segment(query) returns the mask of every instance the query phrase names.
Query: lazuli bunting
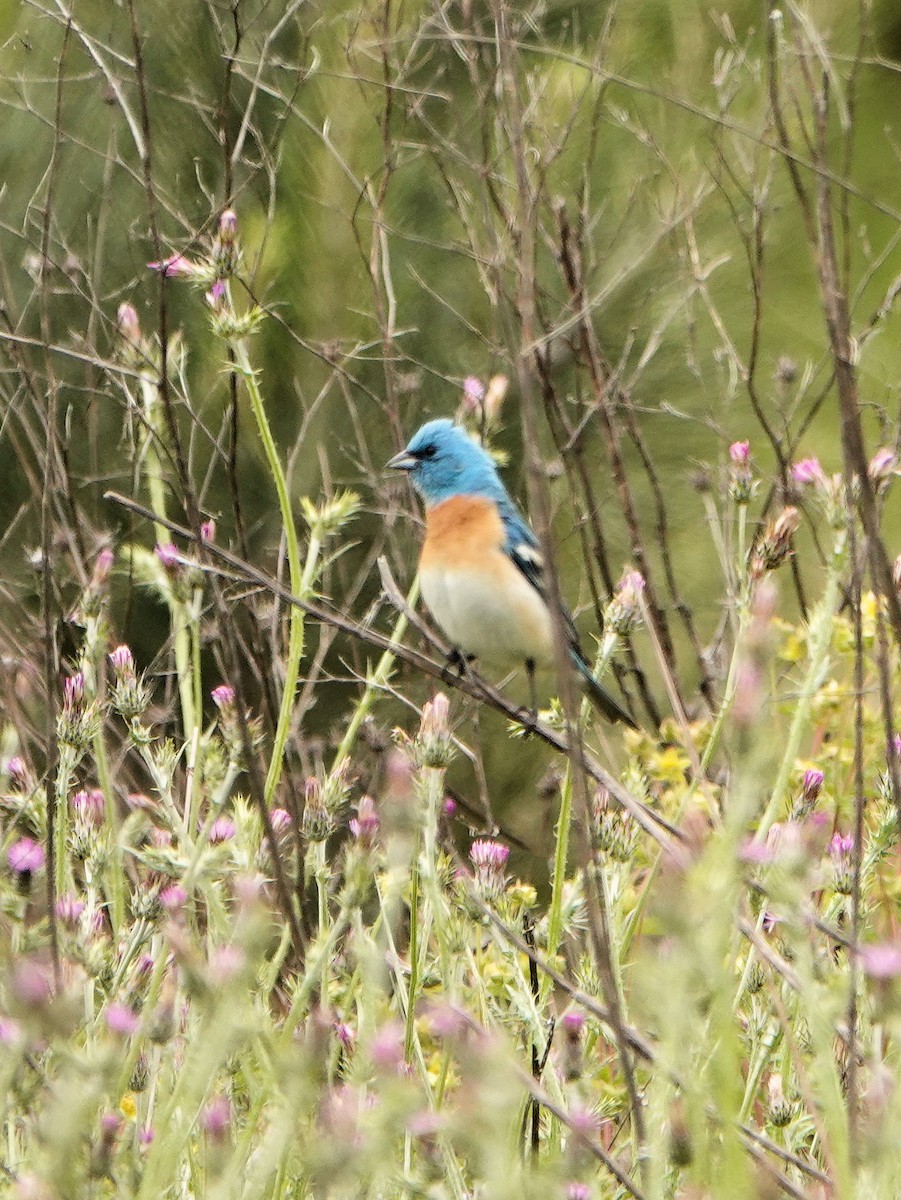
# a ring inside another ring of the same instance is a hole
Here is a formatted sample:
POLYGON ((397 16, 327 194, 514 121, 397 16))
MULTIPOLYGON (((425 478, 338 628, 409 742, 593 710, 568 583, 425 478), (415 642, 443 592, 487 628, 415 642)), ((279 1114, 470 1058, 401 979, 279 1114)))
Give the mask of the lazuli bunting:
MULTIPOLYGON (((531 679, 536 667, 551 667, 554 662, 553 618, 545 595, 542 558, 535 535, 505 488, 492 457, 459 426, 446 418, 423 424, 404 449, 386 464, 390 468, 406 471, 426 505, 426 533, 419 564, 421 595, 455 651, 501 668, 524 664, 531 679)), ((571 614, 563 613, 572 662, 587 693, 603 716, 635 726, 631 716, 595 678, 579 647, 571 614)))

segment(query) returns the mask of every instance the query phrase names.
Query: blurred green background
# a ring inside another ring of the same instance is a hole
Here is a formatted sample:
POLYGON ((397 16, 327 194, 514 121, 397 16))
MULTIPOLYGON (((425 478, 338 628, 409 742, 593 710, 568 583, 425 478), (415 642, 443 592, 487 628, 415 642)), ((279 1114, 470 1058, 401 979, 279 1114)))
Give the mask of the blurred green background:
MULTIPOLYGON (((82 0, 73 4, 0 2, 0 285, 6 333, 0 371, 0 521, 8 654, 17 658, 39 605, 29 554, 40 541, 44 398, 53 390, 80 540, 62 539, 56 580, 64 609, 88 557, 108 538, 149 542, 151 532, 103 503, 105 488, 141 495, 134 414, 108 361, 116 355, 116 307, 130 300, 147 331, 159 328, 160 279, 145 268, 162 251, 199 252, 227 203, 238 211, 251 290, 271 314, 252 344, 270 414, 298 498, 349 485, 362 493, 366 511, 348 533, 357 546, 329 569, 324 590, 360 617, 379 594, 373 548, 383 549, 403 587, 411 580, 416 534, 413 498, 379 468, 423 419, 456 412, 465 375, 514 374, 519 331, 516 304, 515 178, 490 6, 483 3, 182 3, 82 0)), ((706 463, 719 493, 727 444, 749 437, 761 475, 769 478, 776 462, 752 409, 744 377, 755 323, 751 265, 756 214, 760 232, 759 344, 753 380, 766 418, 784 444, 816 412, 797 451, 840 466, 838 423, 815 273, 767 105, 765 7, 755 0, 714 6, 677 0, 517 5, 510 16, 536 212, 539 319, 548 335, 555 386, 575 424, 581 422, 614 572, 632 560, 585 374, 558 328, 572 312, 558 260, 554 205, 560 200, 574 223, 584 213, 586 279, 599 343, 618 374, 661 481, 679 585, 707 639, 720 619, 724 593, 695 475, 706 463)), ((804 70, 832 72, 831 169, 850 186, 845 252, 856 330, 864 331, 899 273, 901 13, 895 0, 875 2, 863 31, 848 0, 815 0, 776 19, 793 134, 809 109, 802 90, 804 70), (806 21, 822 42, 822 59, 799 62, 791 33, 806 21)), ((231 389, 200 295, 178 280, 165 285, 168 330, 181 330, 188 356, 174 389, 193 479, 205 511, 218 517, 220 541, 235 544, 234 504, 225 463, 231 389)), ((898 437, 898 317, 889 310, 860 352, 860 375, 870 449, 898 437)), ((277 508, 249 414, 239 396, 238 487, 249 544, 261 565, 274 565, 279 535, 277 508)), ((566 594, 582 610, 590 599, 566 485, 547 431, 543 434, 566 594)), ((478 735, 504 796, 534 789, 542 752, 516 749, 487 717, 478 735)), ((121 634, 150 662, 164 638, 163 612, 125 589, 120 604, 121 634)), ((304 766, 340 723, 358 687, 350 682, 324 689, 305 726, 304 766)), ((492 443, 508 457, 510 486, 525 499, 519 397, 512 385, 492 443)), ((633 446, 626 458, 650 547, 658 539, 651 493, 633 446)), ((335 643, 328 660, 336 677, 365 666, 362 648, 335 643)), ((697 663, 678 642, 685 691, 696 684, 697 663)), ((898 507, 886 515, 890 553, 898 553, 898 507)), ((582 612, 584 632, 596 630, 595 614, 582 612)), ((424 697, 426 684, 409 680, 410 695, 424 697)))

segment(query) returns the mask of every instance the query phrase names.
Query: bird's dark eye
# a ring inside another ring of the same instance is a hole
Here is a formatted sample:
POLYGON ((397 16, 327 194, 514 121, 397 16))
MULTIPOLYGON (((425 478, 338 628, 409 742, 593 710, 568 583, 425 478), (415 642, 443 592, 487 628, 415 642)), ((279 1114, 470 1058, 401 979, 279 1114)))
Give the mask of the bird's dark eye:
POLYGON ((434 458, 437 451, 435 444, 429 444, 414 453, 414 457, 420 460, 428 460, 434 458))

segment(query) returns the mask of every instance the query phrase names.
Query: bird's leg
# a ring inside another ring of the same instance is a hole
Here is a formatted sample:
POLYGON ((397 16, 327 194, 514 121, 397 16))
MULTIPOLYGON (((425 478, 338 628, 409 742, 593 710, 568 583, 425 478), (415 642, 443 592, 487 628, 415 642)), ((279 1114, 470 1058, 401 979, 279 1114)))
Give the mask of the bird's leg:
POLYGON ((535 676, 536 668, 536 664, 534 659, 530 657, 525 660, 525 668, 529 683, 530 705, 528 712, 530 719, 531 726, 534 727, 537 723, 538 713, 536 683, 535 676))
POLYGON ((454 647, 450 651, 447 657, 442 673, 442 678, 444 682, 451 682, 451 672, 456 672, 456 678, 459 679, 467 672, 468 664, 473 661, 473 656, 464 656, 458 647, 454 647))

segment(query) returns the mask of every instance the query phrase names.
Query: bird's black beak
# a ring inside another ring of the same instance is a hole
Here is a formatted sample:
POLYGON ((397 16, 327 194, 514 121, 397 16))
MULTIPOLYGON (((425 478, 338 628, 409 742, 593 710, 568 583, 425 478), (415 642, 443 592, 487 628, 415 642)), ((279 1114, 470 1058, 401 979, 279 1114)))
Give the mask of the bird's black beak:
POLYGON ((386 469, 401 470, 410 470, 417 465, 418 460, 405 450, 392 457, 386 464, 386 469))

